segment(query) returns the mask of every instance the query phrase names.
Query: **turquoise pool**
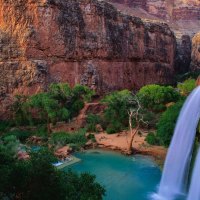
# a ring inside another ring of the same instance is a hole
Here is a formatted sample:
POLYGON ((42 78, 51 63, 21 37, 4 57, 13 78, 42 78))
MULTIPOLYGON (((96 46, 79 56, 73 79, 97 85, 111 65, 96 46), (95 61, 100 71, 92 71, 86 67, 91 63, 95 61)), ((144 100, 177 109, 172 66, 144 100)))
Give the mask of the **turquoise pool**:
POLYGON ((81 159, 82 161, 70 167, 72 169, 78 172, 89 172, 96 175, 98 183, 99 182, 106 187, 106 195, 105 200, 148 200, 149 195, 156 191, 156 189, 161 177, 161 172, 159 168, 151 158, 143 156, 133 156, 127 157, 117 153, 108 151, 98 150, 88 151, 84 153, 77 153, 75 156, 81 159))

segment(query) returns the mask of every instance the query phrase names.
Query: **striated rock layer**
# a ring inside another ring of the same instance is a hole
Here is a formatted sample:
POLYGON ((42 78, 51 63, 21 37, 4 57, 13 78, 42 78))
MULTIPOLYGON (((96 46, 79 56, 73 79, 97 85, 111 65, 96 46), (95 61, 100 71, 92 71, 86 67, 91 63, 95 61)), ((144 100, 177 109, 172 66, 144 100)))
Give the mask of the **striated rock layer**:
POLYGON ((99 94, 121 88, 137 89, 146 84, 153 83, 170 83, 174 69, 175 46, 176 44, 174 35, 167 25, 162 23, 157 23, 143 22, 140 18, 129 16, 122 14, 111 5, 107 3, 95 0, 0 0, 0 100, 2 104, 1 110, 6 110, 14 94, 32 94, 46 89, 47 85, 52 82, 68 82, 72 85, 79 83, 86 85, 96 90, 99 94))
POLYGON ((198 0, 107 0, 114 3, 124 4, 130 7, 135 7, 140 8, 145 10, 150 14, 158 17, 164 19, 181 20, 199 20, 200 18, 200 1, 198 0))
POLYGON ((175 34, 177 41, 177 47, 175 65, 175 69, 176 73, 185 73, 190 70, 191 54, 191 39, 196 33, 200 31, 200 0, 139 0, 141 1, 135 0, 106 0, 113 3, 113 5, 123 12, 128 13, 131 15, 137 16, 149 21, 162 21, 167 23, 171 29, 175 34))

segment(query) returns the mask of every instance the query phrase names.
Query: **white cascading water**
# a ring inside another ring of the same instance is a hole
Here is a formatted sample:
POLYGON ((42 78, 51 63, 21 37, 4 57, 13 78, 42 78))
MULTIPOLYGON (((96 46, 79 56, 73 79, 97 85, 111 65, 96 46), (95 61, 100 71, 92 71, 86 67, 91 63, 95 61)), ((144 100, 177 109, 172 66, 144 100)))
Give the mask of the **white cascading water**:
POLYGON ((199 150, 196 160, 194 170, 193 168, 193 172, 191 184, 189 190, 189 192, 187 200, 200 200, 200 183, 199 179, 200 175, 200 150, 199 150))
POLYGON ((162 177, 159 188, 158 193, 153 195, 153 199, 162 200, 175 200, 179 196, 184 195, 185 193, 189 170, 194 141, 195 139, 196 129, 200 116, 200 85, 190 94, 185 103, 180 113, 176 126, 170 147, 168 151, 167 157, 165 163, 162 177))

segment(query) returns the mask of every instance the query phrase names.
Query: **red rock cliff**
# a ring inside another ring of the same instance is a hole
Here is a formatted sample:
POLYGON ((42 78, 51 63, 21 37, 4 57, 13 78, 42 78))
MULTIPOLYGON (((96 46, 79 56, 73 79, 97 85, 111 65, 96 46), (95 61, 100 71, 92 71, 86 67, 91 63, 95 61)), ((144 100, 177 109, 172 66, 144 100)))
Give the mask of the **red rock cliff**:
POLYGON ((191 69, 195 71, 200 71, 200 32, 198 33, 193 37, 192 42, 192 56, 191 69))
POLYGON ((141 8, 145 10, 150 14, 158 17, 164 19, 171 19, 176 21, 179 20, 199 20, 200 18, 200 1, 198 0, 107 0, 114 3, 118 3, 126 5, 130 7, 136 7, 141 8))
POLYGON ((93 0, 0 0, 0 94, 2 105, 7 105, 13 94, 32 94, 44 90, 49 83, 54 82, 68 82, 72 85, 79 83, 90 86, 95 89, 100 93, 122 88, 137 89, 145 84, 154 83, 169 83, 172 77, 175 52, 175 38, 172 32, 165 23, 156 24, 143 22, 140 18, 133 17, 121 14, 110 4, 93 0))

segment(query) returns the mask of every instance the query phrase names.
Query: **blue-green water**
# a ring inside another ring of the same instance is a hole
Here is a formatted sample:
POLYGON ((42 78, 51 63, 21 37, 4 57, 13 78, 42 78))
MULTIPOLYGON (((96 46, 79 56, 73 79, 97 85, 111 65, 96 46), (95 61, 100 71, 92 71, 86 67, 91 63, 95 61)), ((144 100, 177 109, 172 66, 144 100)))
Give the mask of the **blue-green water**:
POLYGON ((161 177, 161 172, 157 165, 155 164, 153 160, 148 157, 142 156, 133 156, 127 157, 117 153, 113 152, 99 150, 97 151, 88 151, 84 153, 78 153, 75 155, 83 161, 70 167, 74 170, 80 172, 89 172, 96 175, 98 182, 105 186, 106 190, 106 195, 105 200, 148 200, 151 193, 155 192, 161 177))

